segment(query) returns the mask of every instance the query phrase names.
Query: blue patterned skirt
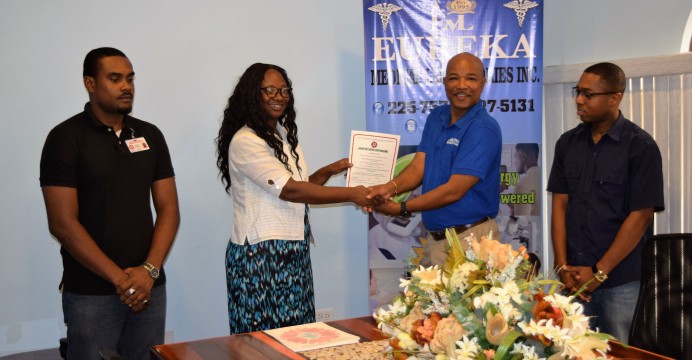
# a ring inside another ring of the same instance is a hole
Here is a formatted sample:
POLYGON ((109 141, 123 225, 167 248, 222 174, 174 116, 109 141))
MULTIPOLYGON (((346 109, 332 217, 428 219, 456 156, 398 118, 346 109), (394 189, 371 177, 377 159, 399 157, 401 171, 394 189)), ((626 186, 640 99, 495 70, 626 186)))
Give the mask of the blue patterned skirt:
POLYGON ((246 240, 244 246, 229 242, 226 253, 226 261, 229 323, 231 334, 250 332, 315 322, 314 290, 309 247, 311 236, 308 220, 306 215, 305 226, 305 240, 296 241, 282 240, 266 240, 250 246, 246 240))

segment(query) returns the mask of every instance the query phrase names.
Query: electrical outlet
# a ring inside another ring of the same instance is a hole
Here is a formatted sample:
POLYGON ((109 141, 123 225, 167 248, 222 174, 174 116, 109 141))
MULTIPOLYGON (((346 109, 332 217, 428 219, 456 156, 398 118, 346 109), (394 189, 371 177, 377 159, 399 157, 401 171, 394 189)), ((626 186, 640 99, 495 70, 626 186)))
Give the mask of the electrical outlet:
POLYGON ((326 322, 333 321, 334 313, 334 312, 333 308, 325 308, 327 309, 322 309, 316 310, 316 322, 326 322))
POLYGON ((166 330, 165 333, 164 343, 168 344, 173 343, 174 343, 174 331, 172 330, 166 330))

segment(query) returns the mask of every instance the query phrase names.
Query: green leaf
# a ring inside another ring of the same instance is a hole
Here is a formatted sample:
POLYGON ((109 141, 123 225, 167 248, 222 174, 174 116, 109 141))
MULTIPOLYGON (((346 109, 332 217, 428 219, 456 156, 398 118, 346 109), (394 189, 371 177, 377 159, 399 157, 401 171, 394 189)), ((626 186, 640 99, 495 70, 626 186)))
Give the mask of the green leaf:
POLYGON ((512 349, 514 344, 518 338, 522 337, 522 333, 516 330, 512 330, 504 337, 499 346, 496 352, 495 357, 496 360, 505 360, 511 358, 509 353, 512 349))
MULTIPOLYGON (((601 340, 616 340, 616 338, 609 334, 605 333, 603 333, 592 332, 587 334, 587 336, 590 336, 595 337, 601 340)), ((626 346, 628 345, 624 344, 622 345, 626 346)))

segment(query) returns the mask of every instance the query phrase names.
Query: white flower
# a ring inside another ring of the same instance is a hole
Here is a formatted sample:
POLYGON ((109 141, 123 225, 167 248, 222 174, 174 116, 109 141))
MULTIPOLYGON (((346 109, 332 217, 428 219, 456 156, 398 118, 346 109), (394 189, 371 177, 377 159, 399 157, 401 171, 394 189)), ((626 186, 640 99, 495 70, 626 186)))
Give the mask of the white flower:
POLYGON ((519 304, 523 303, 522 294, 517 285, 514 281, 510 281, 512 282, 507 282, 502 285, 503 289, 504 289, 508 292, 507 293, 515 303, 519 304))
POLYGON ((536 305, 535 296, 543 284, 536 279, 516 279, 518 270, 525 267, 524 253, 513 251, 509 245, 485 238, 478 242, 473 235, 463 240, 466 259, 453 258, 457 265, 447 273, 436 266, 426 268, 421 266, 412 271, 412 278, 401 280, 401 287, 405 288, 404 297, 373 315, 382 330, 399 338, 399 344, 409 356, 408 360, 422 359, 429 360, 471 359, 494 356, 496 350, 490 344, 501 342, 509 331, 521 332, 511 351, 511 357, 533 360, 545 360, 545 343, 550 343, 550 360, 577 357, 587 360, 605 358, 607 349, 607 341, 589 329, 589 318, 585 316, 583 306, 572 297, 556 294, 541 294, 540 298, 551 304, 540 306, 555 312, 557 320, 550 317, 540 320, 531 318, 531 307, 536 305), (467 334, 452 336, 446 346, 432 343, 444 332, 444 319, 439 322, 432 341, 422 346, 413 339, 412 328, 418 325, 434 311, 447 319, 456 319, 467 334), (540 342, 526 339, 539 336, 540 342), (469 285, 471 278, 481 280, 469 285), (492 311, 484 311, 490 306, 492 311))
POLYGON ((453 272, 450 278, 450 287, 455 290, 461 293, 465 293, 468 288, 468 283, 469 275, 473 272, 479 270, 479 266, 472 262, 464 262, 464 263, 456 267, 453 272))
POLYGON ((403 349, 408 350, 417 350, 421 347, 416 343, 416 341, 411 338, 409 334, 402 332, 397 335, 397 337, 399 340, 399 344, 403 349))
POLYGON ((518 343, 515 343, 514 346, 513 351, 512 349, 511 354, 521 354, 523 359, 526 360, 545 360, 545 358, 539 358, 537 354, 535 352, 535 348, 518 343))
POLYGON ((404 292, 408 292, 407 286, 408 287, 411 281, 409 280, 411 279, 404 278, 400 278, 400 283, 399 287, 402 288, 406 289, 405 290, 404 292))
POLYGON ((567 329, 563 329, 553 324, 553 320, 551 319, 547 320, 543 319, 536 322, 532 318, 529 323, 519 323, 518 325, 526 335, 542 335, 546 338, 554 342, 556 347, 561 349, 566 342, 572 339, 567 329))
POLYGON ((399 298, 397 298, 394 302, 394 303, 389 305, 389 308, 391 312, 396 314, 399 315, 404 315, 406 314, 407 308, 406 303, 405 303, 399 298))
POLYGON ((457 360, 471 360, 475 359, 475 355, 478 353, 479 349, 478 343, 478 339, 474 337, 474 338, 469 339, 465 334, 461 340, 456 342, 458 349, 455 350, 457 356, 457 360))
POLYGON ((435 286, 439 286, 443 285, 446 280, 443 275, 441 269, 437 265, 426 268, 421 265, 418 269, 412 272, 412 276, 417 278, 420 280, 420 284, 435 286))
POLYGON ((572 337, 578 337, 583 335, 589 330, 589 320, 587 316, 583 315, 583 305, 577 302, 570 302, 575 298, 572 296, 568 297, 555 293, 544 298, 545 300, 558 307, 562 310, 564 318, 563 321, 563 328, 568 330, 568 334, 572 337))
POLYGON ((564 348, 561 355, 566 356, 573 357, 577 356, 584 360, 594 360, 599 358, 594 351, 596 351, 604 356, 609 347, 606 340, 602 340, 594 336, 587 336, 581 336, 577 338, 570 339, 564 343, 564 348))
POLYGON ((397 298, 394 303, 388 305, 388 311, 383 308, 379 308, 377 313, 373 313, 373 317, 378 321, 387 320, 406 314, 407 308, 406 304, 397 298))
POLYGON ((506 320, 519 320, 523 317, 522 313, 513 306, 511 302, 513 301, 520 305, 523 301, 519 289, 514 282, 509 282, 500 287, 491 287, 488 291, 473 299, 473 304, 476 309, 483 309, 486 304, 489 303, 496 305, 506 320))

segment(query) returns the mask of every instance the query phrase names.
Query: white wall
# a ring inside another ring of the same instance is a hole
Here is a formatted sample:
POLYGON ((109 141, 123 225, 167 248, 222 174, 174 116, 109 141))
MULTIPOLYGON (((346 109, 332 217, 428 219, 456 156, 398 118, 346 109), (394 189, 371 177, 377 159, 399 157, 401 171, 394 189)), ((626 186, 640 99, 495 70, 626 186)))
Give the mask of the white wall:
MULTIPOLYGON (((182 220, 177 239, 167 263, 169 300, 167 329, 180 341, 227 334, 224 255, 231 224, 231 202, 216 177, 213 140, 226 99, 239 75, 253 62, 270 62, 284 66, 294 82, 300 139, 312 170, 347 154, 349 130, 364 129, 363 27, 361 1, 285 0, 244 1, 208 0, 203 2, 125 0, 107 3, 84 0, 40 1, 4 0, 0 2, 0 154, 1 179, 0 216, 0 356, 21 351, 57 347, 57 339, 65 334, 57 288, 62 272, 58 244, 49 236, 38 180, 38 164, 45 135, 54 125, 80 111, 87 97, 81 83, 81 63, 86 52, 95 47, 114 46, 124 51, 131 59, 138 77, 134 115, 157 124, 167 136, 177 174, 182 220)), ((568 2, 547 0, 545 16, 545 65, 678 53, 683 28, 692 7, 688 0, 660 1, 651 6, 642 1, 621 0, 568 2)), ((367 315, 367 284, 366 217, 349 205, 317 207, 311 212, 318 245, 312 250, 317 309, 333 307, 337 318, 367 315)), ((343 184, 343 179, 333 179, 329 184, 343 184)))
POLYGON ((632 0, 585 0, 575 1, 545 0, 544 23, 544 66, 584 63, 672 54, 679 53, 684 29, 692 7, 692 2, 688 0, 662 0, 654 1, 632 0))

